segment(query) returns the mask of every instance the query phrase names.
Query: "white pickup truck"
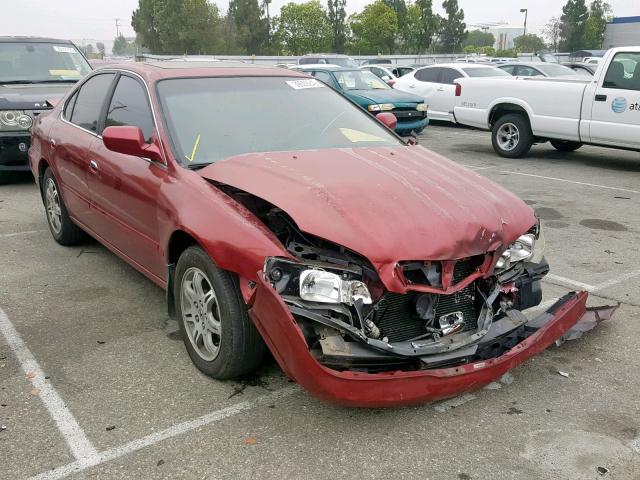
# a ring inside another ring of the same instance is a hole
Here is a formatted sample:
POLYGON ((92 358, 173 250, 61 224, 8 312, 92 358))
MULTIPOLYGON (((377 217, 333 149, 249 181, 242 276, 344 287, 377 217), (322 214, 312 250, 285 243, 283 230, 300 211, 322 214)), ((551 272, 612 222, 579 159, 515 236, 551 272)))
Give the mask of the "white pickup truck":
POLYGON ((640 47, 613 48, 607 52, 592 79, 577 80, 531 77, 461 78, 456 81, 456 103, 453 114, 456 123, 492 131, 492 141, 495 152, 504 157, 517 158, 525 156, 533 144, 549 141, 559 151, 568 152, 576 150, 583 144, 588 144, 640 151, 640 47))

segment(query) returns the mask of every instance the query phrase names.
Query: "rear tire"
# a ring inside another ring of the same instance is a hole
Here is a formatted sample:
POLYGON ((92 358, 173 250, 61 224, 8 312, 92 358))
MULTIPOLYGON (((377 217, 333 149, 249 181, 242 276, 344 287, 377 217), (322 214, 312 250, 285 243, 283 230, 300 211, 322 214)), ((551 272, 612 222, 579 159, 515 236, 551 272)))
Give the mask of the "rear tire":
POLYGON ((499 155, 506 158, 521 158, 527 155, 531 148, 534 140, 528 119, 524 115, 515 113, 501 116, 492 128, 492 144, 495 151, 499 155))
POLYGON ((565 152, 567 153, 572 152, 580 148, 583 145, 579 142, 577 142, 558 140, 551 140, 550 142, 553 147, 557 150, 561 152, 565 152))
POLYGON ((266 347, 259 333, 249 318, 246 305, 241 295, 237 277, 233 274, 217 267, 206 253, 199 246, 193 246, 186 249, 179 258, 175 272, 174 295, 179 326, 187 351, 192 361, 201 372, 216 379, 227 379, 237 377, 255 370, 261 363, 266 351, 266 347))
POLYGON ((79 227, 74 224, 69 215, 60 192, 60 189, 51 169, 47 168, 43 177, 42 190, 42 196, 48 225, 51 233, 56 242, 64 246, 72 246, 80 244, 86 239, 86 235, 79 227))

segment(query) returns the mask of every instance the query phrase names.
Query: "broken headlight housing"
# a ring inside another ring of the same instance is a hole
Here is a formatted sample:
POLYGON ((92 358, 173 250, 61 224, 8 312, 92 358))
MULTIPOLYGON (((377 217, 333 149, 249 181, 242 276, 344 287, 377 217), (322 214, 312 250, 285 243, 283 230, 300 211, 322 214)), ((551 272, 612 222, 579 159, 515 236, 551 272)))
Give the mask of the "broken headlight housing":
POLYGON ((281 258, 269 257, 265 261, 263 272, 265 277, 282 296, 296 297, 310 302, 353 305, 360 300, 364 304, 372 304, 372 298, 367 286, 361 279, 361 275, 357 268, 349 268, 341 269, 333 265, 317 264, 305 264, 281 258))
POLYGON ((503 253, 496 263, 495 268, 498 270, 506 270, 516 263, 525 261, 536 264, 541 262, 544 254, 545 242, 544 235, 540 221, 527 233, 521 236, 511 245, 503 253))
POLYGON ((9 110, 0 111, 0 131, 28 131, 31 127, 33 123, 33 119, 22 111, 9 110))

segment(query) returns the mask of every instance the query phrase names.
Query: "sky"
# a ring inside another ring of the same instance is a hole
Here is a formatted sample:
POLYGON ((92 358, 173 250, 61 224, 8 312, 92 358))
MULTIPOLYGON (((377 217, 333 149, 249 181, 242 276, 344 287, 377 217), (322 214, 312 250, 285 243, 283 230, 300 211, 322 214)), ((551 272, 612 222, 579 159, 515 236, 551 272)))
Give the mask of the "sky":
MULTIPOLYGON (((126 36, 133 36, 134 32, 130 25, 132 12, 137 6, 139 0, 0 0, 0 36, 5 35, 45 36, 70 39, 80 43, 85 39, 92 41, 101 40, 109 43, 116 36, 116 19, 119 19, 120 31, 126 36)), ((458 0, 465 13, 465 21, 469 26, 491 22, 505 22, 510 25, 518 26, 523 24, 524 14, 520 13, 521 8, 528 8, 528 31, 538 34, 551 17, 560 15, 564 0, 458 0)), ((615 16, 640 16, 640 0, 606 0, 612 5, 615 16)), ((357 11, 373 0, 347 0, 348 13, 357 11)), ((271 6, 272 15, 278 11, 281 6, 291 0, 273 0, 271 6)), ((226 11, 229 0, 215 0, 221 11, 226 11)), ((434 10, 440 12, 441 0, 434 0, 434 10)), ((298 3, 306 0, 294 0, 298 3)), ((320 0, 324 5, 327 0, 320 0)))

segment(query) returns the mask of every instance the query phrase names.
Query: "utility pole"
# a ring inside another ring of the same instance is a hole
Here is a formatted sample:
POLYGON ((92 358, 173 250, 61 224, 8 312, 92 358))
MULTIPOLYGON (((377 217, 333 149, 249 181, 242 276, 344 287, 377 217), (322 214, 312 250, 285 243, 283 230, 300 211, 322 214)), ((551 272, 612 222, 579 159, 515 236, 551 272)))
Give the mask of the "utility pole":
POLYGON ((116 37, 117 39, 120 35, 119 24, 119 18, 115 18, 116 33, 116 37))
POLYGON ((520 9, 520 13, 525 13, 524 26, 524 36, 526 37, 527 24, 528 10, 529 9, 520 9))

